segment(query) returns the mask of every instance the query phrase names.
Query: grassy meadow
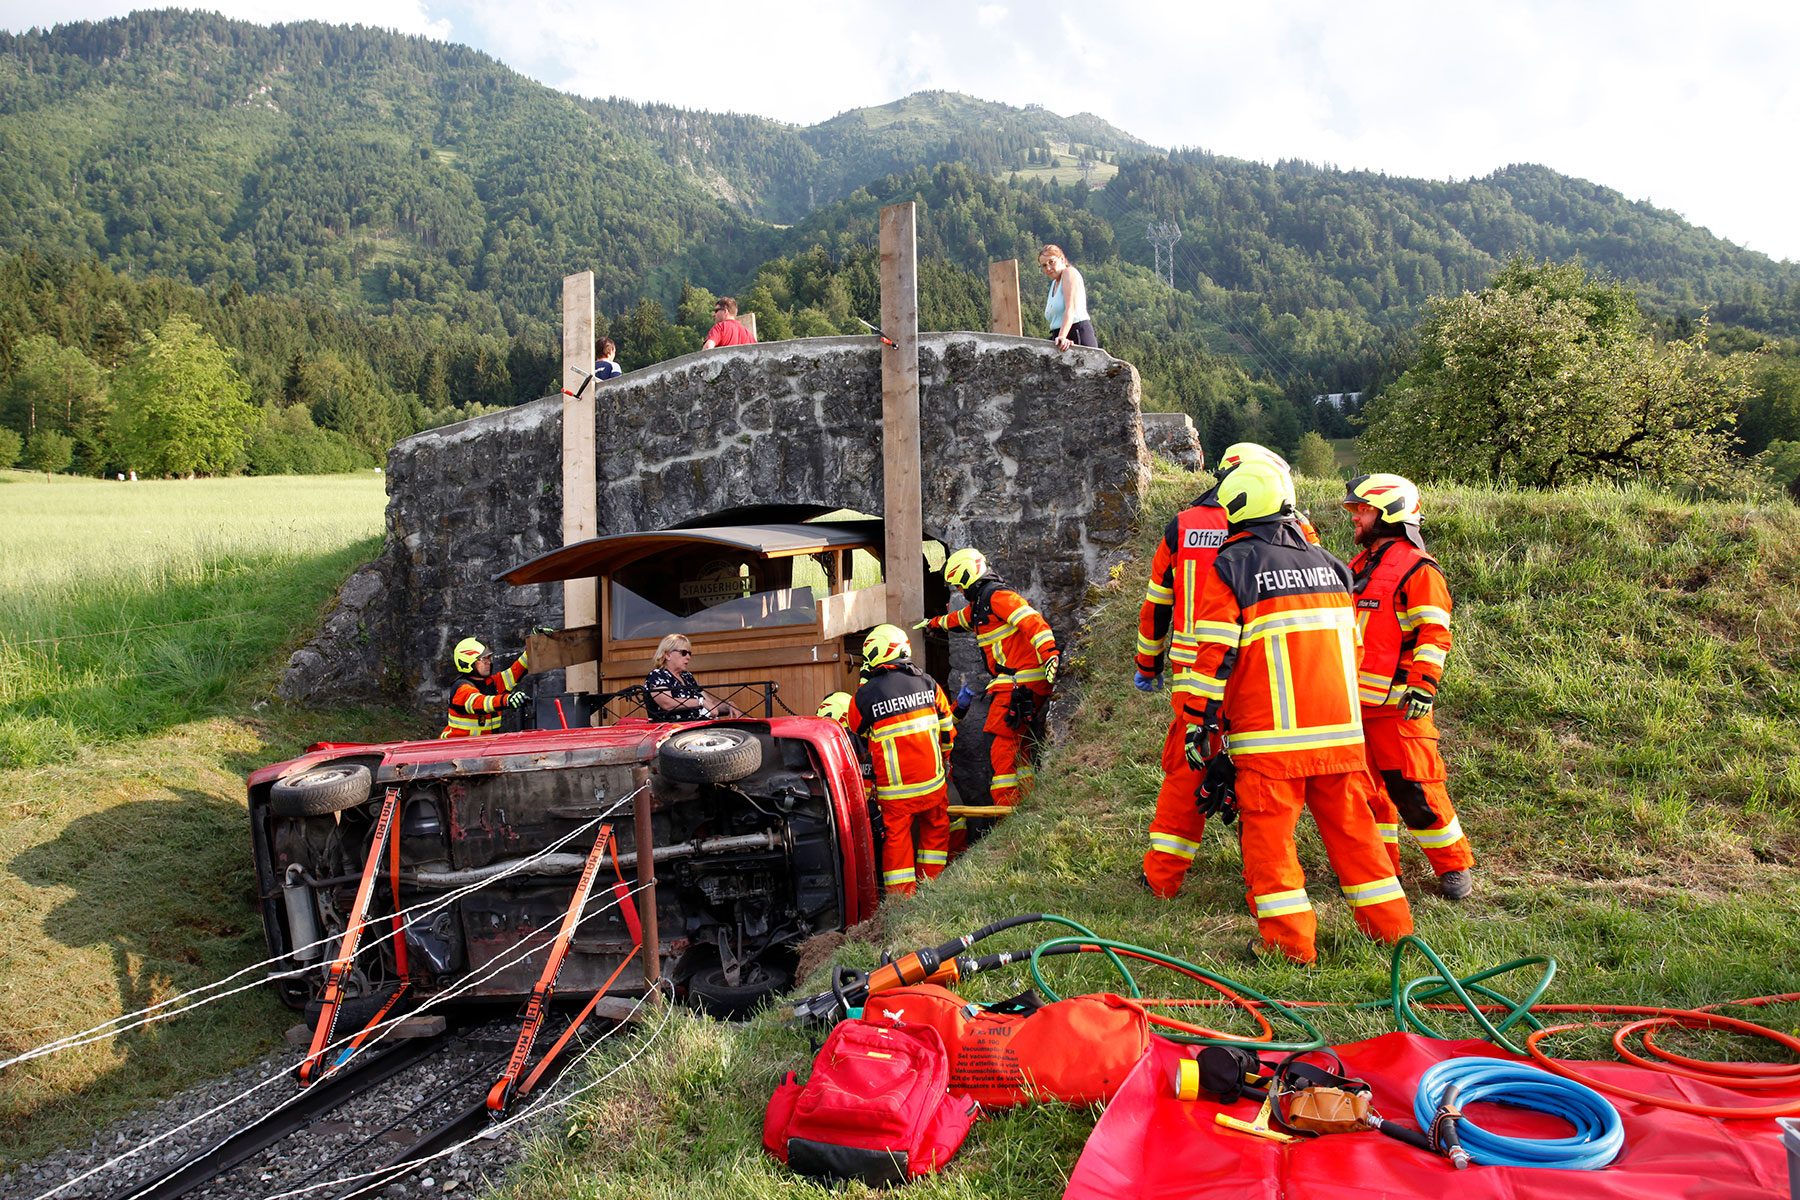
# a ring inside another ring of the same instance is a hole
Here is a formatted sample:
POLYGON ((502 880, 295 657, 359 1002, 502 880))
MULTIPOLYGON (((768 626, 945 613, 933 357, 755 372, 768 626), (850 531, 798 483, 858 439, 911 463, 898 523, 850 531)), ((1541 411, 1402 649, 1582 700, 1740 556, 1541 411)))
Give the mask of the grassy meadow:
MULTIPOLYGON (((295 713, 267 701, 285 658, 314 626, 346 574, 378 551, 385 496, 380 475, 123 483, 0 471, 0 498, 10 517, 0 528, 0 1059, 213 980, 263 957, 242 798, 243 775, 322 739, 417 732, 399 713, 295 713)), ((87 1136, 93 1128, 264 1051, 291 1019, 260 988, 176 1020, 0 1072, 0 1167, 87 1136)))
MULTIPOLYGON (((1793 990, 1800 943, 1792 914, 1799 908, 1800 690, 1793 673, 1800 647, 1800 512, 1784 502, 1765 509, 1679 502, 1647 491, 1571 491, 1547 495, 1436 488, 1427 494, 1427 535, 1456 593, 1456 642, 1439 711, 1454 796, 1478 857, 1476 895, 1457 907, 1437 897, 1423 855, 1409 845, 1403 874, 1419 931, 1461 975, 1527 955, 1551 955, 1561 964, 1546 1001, 1690 1005, 1793 990)), ((1029 804, 913 900, 892 904, 836 952, 836 962, 869 968, 882 950, 930 945, 1014 912, 1057 911, 1117 939, 1163 949, 1280 997, 1342 1004, 1312 1015, 1327 1037, 1341 1043, 1391 1029, 1387 1013, 1347 1007, 1387 995, 1391 954, 1357 935, 1307 822, 1300 843, 1321 920, 1318 967, 1248 961, 1242 948, 1253 931, 1239 880, 1235 828, 1213 824, 1180 898, 1161 903, 1136 887, 1167 718, 1166 693, 1145 696, 1129 687, 1130 657, 1147 555, 1103 581, 1075 670, 1083 688, 1067 739, 1049 754, 1029 804)), ((674 1014, 665 1025, 604 1043, 589 1071, 616 1072, 572 1104, 504 1194, 530 1199, 842 1196, 797 1180, 759 1149, 762 1109, 784 1071, 807 1069, 809 1040, 768 1013, 741 1027, 674 1014)), ((919 1198, 1037 1198, 1060 1194, 1096 1113, 1044 1105, 990 1116, 976 1126, 950 1171, 907 1185, 919 1198)), ((1302 481, 1302 497, 1335 552, 1350 552, 1336 481, 1302 481)), ((1200 489, 1197 477, 1162 473, 1140 542, 1147 551, 1167 517, 1200 489)), ((1118 989, 1095 956, 1055 962, 1048 972, 1059 992, 1118 989)), ((1017 966, 966 982, 960 991, 982 1001, 1013 995, 1033 983, 1017 966)), ((1600 1036, 1559 1036, 1553 1053, 1610 1058, 1600 1036)), ((1800 1005, 1786 1003, 1745 1014, 1790 1032, 1800 1028, 1800 1005)), ((1147 995, 1193 994, 1171 975, 1139 971, 1147 995)), ((1708 1052, 1767 1057, 1763 1047, 1713 1044, 1708 1052)), ((1029 945, 1049 932, 983 943, 986 950, 1029 945)), ((1522 997, 1536 974, 1498 982, 1522 997)), ((1448 1033, 1474 1037, 1471 1024, 1444 1018, 1448 1033)), ((1405 973, 1429 973, 1416 957, 1405 973)))

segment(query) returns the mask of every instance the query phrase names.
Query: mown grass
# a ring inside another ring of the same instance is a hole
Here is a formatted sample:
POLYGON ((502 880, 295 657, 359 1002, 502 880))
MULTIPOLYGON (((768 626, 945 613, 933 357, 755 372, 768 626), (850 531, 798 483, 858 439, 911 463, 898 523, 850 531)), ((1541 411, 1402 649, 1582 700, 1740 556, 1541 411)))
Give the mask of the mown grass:
POLYGON ((8 520, 0 525, 0 767, 61 762, 92 743, 148 734, 208 713, 250 687, 267 684, 281 664, 277 652, 292 645, 350 569, 378 553, 383 504, 382 476, 286 477, 126 483, 0 472, 8 520))
MULTIPOLYGON (((351 566, 374 553, 383 508, 380 478, 257 479, 127 484, 0 474, 11 520, 0 527, 0 949, 0 1059, 225 976, 264 957, 243 805, 243 776, 321 739, 417 735, 417 721, 393 712, 295 713, 265 702, 288 650, 310 629, 351 566)), ((215 1076, 269 1048, 292 1017, 259 988, 182 1018, 0 1072, 0 1166, 81 1140, 107 1121, 147 1106, 194 1080, 215 1076)))
MULTIPOLYGON (((1560 961, 1549 1001, 1688 1005, 1790 990, 1799 957, 1794 666, 1800 514, 1785 504, 1763 510, 1678 502, 1647 492, 1582 491, 1543 495, 1442 488, 1428 496, 1429 535, 1457 594, 1457 642, 1440 709, 1455 798, 1479 856, 1477 895, 1458 908, 1435 896, 1423 858, 1409 846, 1404 874, 1419 931, 1463 974, 1533 954, 1560 961)), ((837 952, 837 961, 868 968, 881 949, 930 945, 1009 913, 1050 910, 1074 917, 1105 935, 1168 951, 1286 998, 1347 1003, 1386 995, 1391 955, 1357 936, 1308 823, 1300 844, 1321 918, 1319 966, 1250 963, 1241 949, 1254 928, 1244 905, 1233 829, 1214 825, 1180 899, 1165 905, 1135 886, 1156 786, 1167 702, 1126 684, 1144 562, 1131 562, 1101 588, 1076 669, 1085 687, 1067 739, 1048 756, 1033 800, 914 900, 892 904, 837 952)), ((676 1014, 657 1036, 638 1031, 597 1055, 604 1071, 642 1054, 574 1104, 503 1194, 523 1198, 827 1195, 788 1174, 759 1150, 761 1111, 783 1071, 807 1068, 808 1038, 768 1013, 740 1028, 676 1014)), ((1060 1193, 1096 1114, 1044 1105, 991 1117, 978 1124, 950 1171, 908 1186, 919 1197, 1040 1197, 1060 1193)), ((1320 480, 1301 489, 1329 544, 1347 553, 1348 527, 1335 508, 1341 484, 1320 480)), ((1388 1030, 1384 1013, 1338 1007, 1314 1016, 1330 1039, 1345 1042, 1388 1030)), ((1147 549, 1170 513, 1198 490, 1195 478, 1161 474, 1141 541, 1147 549)), ((1097 959, 1056 963, 1051 978, 1062 992, 1116 988, 1097 959)), ((965 995, 996 1000, 1032 984, 1017 968, 965 983, 965 995)), ((1793 1031, 1800 1005, 1759 1009, 1752 1017, 1793 1031)), ((1559 1053, 1605 1056, 1600 1039, 1559 1039, 1559 1053)), ((1170 976, 1142 973, 1148 993, 1183 993, 1170 976)), ((1469 1037, 1470 1024, 1446 1018, 1447 1031, 1469 1037)))

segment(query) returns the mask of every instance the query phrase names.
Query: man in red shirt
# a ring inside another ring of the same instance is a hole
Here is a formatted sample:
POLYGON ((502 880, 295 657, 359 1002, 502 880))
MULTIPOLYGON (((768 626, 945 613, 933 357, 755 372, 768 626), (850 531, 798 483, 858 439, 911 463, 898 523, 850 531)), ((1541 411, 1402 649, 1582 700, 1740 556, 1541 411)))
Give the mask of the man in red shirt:
POLYGON ((736 299, 728 296, 719 298, 715 305, 714 314, 716 321, 703 343, 702 350, 721 346, 755 344, 757 340, 747 327, 735 320, 738 309, 736 299))

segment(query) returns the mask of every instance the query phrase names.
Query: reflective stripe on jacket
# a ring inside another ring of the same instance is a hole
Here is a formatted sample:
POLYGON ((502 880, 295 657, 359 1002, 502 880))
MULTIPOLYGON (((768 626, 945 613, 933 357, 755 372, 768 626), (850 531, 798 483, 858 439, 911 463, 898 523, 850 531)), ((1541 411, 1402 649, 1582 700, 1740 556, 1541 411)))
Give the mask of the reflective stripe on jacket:
POLYGON ((1363 647, 1358 676, 1359 700, 1366 708, 1397 707, 1406 688, 1415 686, 1435 696, 1451 645, 1450 615, 1451 599, 1441 571, 1434 557, 1405 540, 1393 537, 1365 550, 1352 560, 1357 623, 1363 647))
POLYGON ((1226 540, 1203 583, 1195 613, 1194 687, 1207 706, 1226 720, 1228 752, 1240 763, 1277 779, 1364 769, 1363 737, 1354 675, 1359 662, 1349 569, 1330 553, 1309 543, 1293 521, 1252 522, 1226 540))
POLYGON ((523 654, 506 668, 481 680, 466 676, 455 689, 449 702, 446 725, 439 735, 439 739, 488 735, 498 731, 508 694, 529 671, 528 654, 523 654))
POLYGON ((945 785, 947 760, 955 735, 954 713, 947 697, 937 682, 910 663, 877 668, 855 694, 845 722, 852 733, 866 738, 875 775, 877 801, 897 801, 927 796, 945 785))

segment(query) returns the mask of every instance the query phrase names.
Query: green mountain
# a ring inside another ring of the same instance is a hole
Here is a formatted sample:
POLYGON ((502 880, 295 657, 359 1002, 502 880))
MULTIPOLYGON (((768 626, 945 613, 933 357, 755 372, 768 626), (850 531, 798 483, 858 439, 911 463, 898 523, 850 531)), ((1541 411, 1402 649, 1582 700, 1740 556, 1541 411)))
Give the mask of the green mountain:
POLYGON ((903 198, 920 204, 922 320, 933 328, 984 324, 986 263, 1015 256, 1027 264, 1028 313, 1038 292, 1028 264, 1042 242, 1061 243, 1088 276, 1103 341, 1143 370, 1148 404, 1192 412, 1210 438, 1256 435, 1290 447, 1303 429, 1347 432, 1311 395, 1378 388, 1406 363, 1411 326, 1430 295, 1480 286, 1507 256, 1576 257, 1621 279, 1670 323, 1710 311, 1742 345, 1800 334, 1800 264, 1774 262, 1602 186, 1532 166, 1512 166, 1479 180, 1425 181, 1154 148, 1086 113, 1069 118, 938 91, 844 113, 814 126, 555 93, 474 50, 376 30, 308 22, 267 27, 172 9, 0 38, 0 245, 17 277, 35 280, 32 303, 0 305, 0 392, 16 368, 21 339, 46 332, 101 363, 106 349, 180 309, 237 352, 258 399, 291 403, 308 394, 304 360, 327 354, 352 374, 366 370, 399 416, 360 427, 369 453, 380 429, 405 426, 408 394, 429 411, 541 395, 558 357, 559 279, 591 267, 604 320, 631 367, 697 347, 714 292, 734 292, 759 314, 767 337, 855 331, 875 310, 876 211, 903 198), (1178 224, 1170 287, 1156 279, 1149 226, 1178 224), (244 298, 279 307, 278 336, 261 335, 244 298), (111 304, 118 311, 104 346, 80 312, 111 304))

